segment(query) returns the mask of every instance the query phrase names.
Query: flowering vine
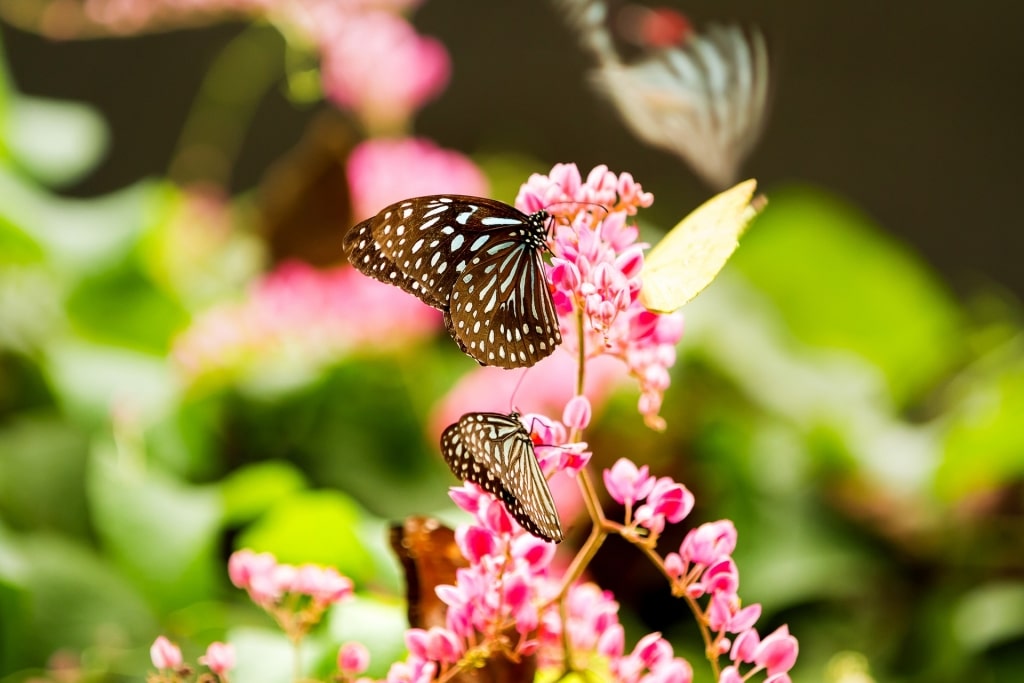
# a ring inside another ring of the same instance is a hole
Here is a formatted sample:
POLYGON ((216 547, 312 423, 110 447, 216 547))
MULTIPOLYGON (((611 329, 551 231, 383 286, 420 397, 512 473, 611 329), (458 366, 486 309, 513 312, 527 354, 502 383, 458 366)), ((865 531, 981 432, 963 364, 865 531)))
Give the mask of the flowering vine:
MULTIPOLYGON (((659 410, 682 329, 682 316, 650 313, 637 303, 644 249, 629 218, 654 200, 627 174, 615 175, 602 165, 583 178, 574 165, 560 164, 547 176, 534 175, 521 189, 516 206, 527 212, 546 205, 556 221, 550 244, 552 259, 549 271, 567 354, 575 360, 575 378, 558 420, 541 413, 527 413, 521 418, 530 433, 540 465, 548 477, 559 473, 578 483, 591 531, 569 563, 556 556, 556 547, 523 531, 498 500, 471 482, 451 489, 451 498, 471 519, 457 528, 453 540, 467 565, 455 570, 453 582, 436 586, 436 594, 444 606, 444 623, 416 626, 404 633, 408 657, 389 666, 386 683, 424 683, 447 680, 495 661, 529 663, 549 681, 569 672, 590 672, 602 679, 632 683, 689 682, 694 677, 692 664, 674 653, 672 646, 660 633, 645 634, 629 649, 614 595, 583 579, 585 570, 608 536, 619 535, 649 559, 669 582, 673 594, 691 611, 703 639, 706 659, 718 683, 762 680, 771 683, 788 683, 799 645, 784 625, 763 638, 754 626, 761 614, 760 604, 745 605, 741 599, 739 570, 731 556, 737 544, 737 530, 728 519, 693 526, 678 547, 665 551, 658 543, 670 526, 683 523, 694 509, 695 497, 683 484, 623 457, 601 473, 604 493, 622 507, 621 517, 608 518, 589 468, 592 454, 583 436, 593 417, 592 396, 600 398, 604 392, 585 392, 587 371, 607 358, 617 361, 641 385, 638 409, 650 427, 664 426, 659 410)), ((243 550, 232 556, 229 568, 231 580, 272 616, 297 645, 321 617, 326 606, 350 596, 352 583, 328 569, 279 566, 272 556, 243 550)), ((360 643, 349 642, 339 648, 337 680, 354 681, 368 668, 368 653, 360 643)), ((181 664, 161 641, 154 645, 154 664, 163 672, 181 664)))

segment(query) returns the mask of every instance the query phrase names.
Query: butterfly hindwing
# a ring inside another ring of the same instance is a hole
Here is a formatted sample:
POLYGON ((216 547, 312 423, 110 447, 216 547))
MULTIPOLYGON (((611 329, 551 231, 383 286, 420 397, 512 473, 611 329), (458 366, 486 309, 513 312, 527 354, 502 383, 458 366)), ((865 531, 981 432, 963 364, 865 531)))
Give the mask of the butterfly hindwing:
POLYGON ((441 440, 442 453, 453 472, 459 478, 471 481, 498 498, 522 527, 534 535, 547 541, 560 542, 563 537, 559 519, 549 487, 537 461, 530 435, 520 421, 517 414, 505 415, 498 413, 469 413, 445 430, 441 440))

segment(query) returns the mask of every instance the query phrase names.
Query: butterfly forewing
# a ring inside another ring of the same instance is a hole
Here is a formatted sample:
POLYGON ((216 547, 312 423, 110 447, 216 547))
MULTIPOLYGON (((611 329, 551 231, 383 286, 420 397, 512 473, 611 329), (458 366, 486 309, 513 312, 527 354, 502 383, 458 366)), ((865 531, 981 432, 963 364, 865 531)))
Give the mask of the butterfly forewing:
POLYGON ((404 200, 386 207, 378 215, 354 227, 344 244, 351 263, 367 275, 396 285, 445 312, 445 326, 461 349, 480 363, 508 368, 528 367, 550 354, 561 341, 558 319, 554 309, 540 253, 546 246, 546 211, 527 215, 508 205, 490 199, 460 195, 437 195, 404 200))
POLYGON ((351 228, 344 238, 343 247, 351 264, 362 273, 382 282, 395 285, 419 298, 427 304, 435 308, 446 309, 446 305, 421 286, 419 282, 408 276, 398 268, 384 253, 381 245, 372 234, 373 219, 368 219, 351 228))
POLYGON ((547 483, 539 466, 529 434, 515 413, 508 415, 496 413, 469 413, 445 430, 441 440, 442 453, 453 472, 459 478, 473 482, 500 499, 508 511, 522 527, 534 535, 547 541, 560 542, 563 536, 556 508, 547 483))

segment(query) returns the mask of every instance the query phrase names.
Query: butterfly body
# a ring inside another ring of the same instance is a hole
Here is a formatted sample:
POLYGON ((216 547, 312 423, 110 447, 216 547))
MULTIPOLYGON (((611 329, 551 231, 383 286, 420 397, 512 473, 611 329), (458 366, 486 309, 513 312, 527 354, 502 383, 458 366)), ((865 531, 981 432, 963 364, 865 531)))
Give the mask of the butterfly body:
POLYGON ((461 479, 473 482, 502 501, 506 508, 522 527, 534 535, 547 541, 560 542, 563 537, 559 519, 549 487, 537 461, 531 436, 521 422, 517 413, 507 414, 483 412, 464 414, 458 422, 448 427, 441 436, 442 454, 453 473, 461 479))
POLYGON ((546 248, 548 214, 542 210, 529 215, 499 201, 462 195, 435 195, 398 201, 353 227, 345 237, 344 248, 353 266, 368 276, 399 287, 444 312, 446 329, 463 351, 482 364, 509 368, 530 366, 552 353, 561 341, 559 325, 545 275, 541 251, 546 248))

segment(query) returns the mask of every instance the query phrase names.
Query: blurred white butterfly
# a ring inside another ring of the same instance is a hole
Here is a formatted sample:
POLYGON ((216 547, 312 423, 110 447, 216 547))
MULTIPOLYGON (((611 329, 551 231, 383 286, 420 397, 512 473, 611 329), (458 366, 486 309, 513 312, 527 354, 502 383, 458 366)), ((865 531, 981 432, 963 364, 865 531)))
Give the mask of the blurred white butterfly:
POLYGON ((595 87, 615 105, 624 121, 638 138, 647 143, 676 154, 712 187, 722 189, 735 183, 740 166, 755 145, 763 127, 769 88, 769 69, 767 49, 762 35, 756 30, 745 30, 736 26, 711 25, 705 32, 688 35, 681 46, 651 49, 634 61, 626 64, 620 56, 607 26, 608 7, 603 0, 555 0, 565 12, 584 45, 596 56, 598 65, 592 76, 595 87))

